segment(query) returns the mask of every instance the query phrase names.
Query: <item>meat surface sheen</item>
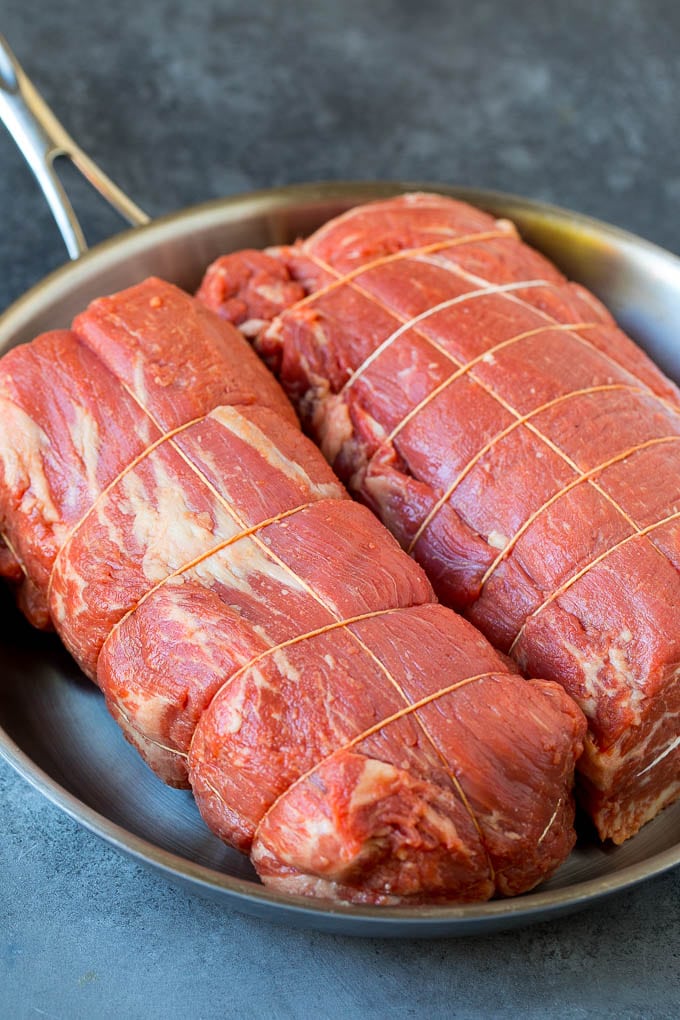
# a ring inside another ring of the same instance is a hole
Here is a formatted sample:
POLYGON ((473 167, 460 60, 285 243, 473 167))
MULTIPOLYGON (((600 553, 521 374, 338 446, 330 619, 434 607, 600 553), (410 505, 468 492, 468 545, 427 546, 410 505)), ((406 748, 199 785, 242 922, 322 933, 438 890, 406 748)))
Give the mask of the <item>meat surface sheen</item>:
POLYGON ((159 280, 94 303, 67 331, 46 335, 0 361, 4 403, 21 427, 0 442, 0 492, 7 575, 31 595, 39 623, 49 619, 84 670, 97 681, 127 738, 166 783, 191 787, 207 824, 224 840, 250 854, 264 881, 284 890, 363 903, 461 902, 524 892, 556 869, 573 846, 573 771, 586 727, 581 712, 555 683, 522 680, 469 622, 436 603, 427 577, 367 508, 351 501, 317 448, 303 436, 281 391, 234 328, 159 280), (63 352, 50 379, 45 366, 57 349, 63 352))
POLYGON ((52 331, 10 351, 0 362, 0 532, 6 544, 0 553, 0 573, 18 585, 19 604, 34 625, 45 628, 50 624, 47 590, 55 557, 72 530, 111 481, 140 454, 167 433, 223 404, 264 404, 294 423, 295 413, 272 377, 252 356, 241 335, 184 292, 153 277, 132 288, 93 302, 68 330, 52 331), (116 443, 110 443, 107 430, 116 422, 116 443))
POLYGON ((243 327, 297 406, 305 425, 350 491, 373 510, 426 571, 441 601, 465 613, 500 650, 511 654, 524 672, 559 681, 587 714, 590 729, 581 766, 583 798, 602 836, 621 842, 680 794, 680 393, 618 327, 600 302, 521 241, 513 226, 462 203, 434 195, 413 194, 352 209, 293 247, 225 256, 208 269, 198 295, 208 305, 243 327), (262 323, 265 294, 279 302, 275 315, 262 323))

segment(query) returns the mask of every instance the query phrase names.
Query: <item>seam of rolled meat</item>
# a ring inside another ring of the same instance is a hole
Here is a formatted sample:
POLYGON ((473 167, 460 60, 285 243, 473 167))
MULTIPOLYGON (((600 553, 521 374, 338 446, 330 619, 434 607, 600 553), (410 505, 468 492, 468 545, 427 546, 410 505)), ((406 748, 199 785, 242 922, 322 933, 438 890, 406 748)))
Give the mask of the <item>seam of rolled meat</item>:
POLYGON ((600 302, 521 241, 513 227, 465 204, 433 195, 409 195, 352 209, 295 246, 260 253, 255 273, 252 253, 226 255, 209 268, 197 295, 209 306, 242 326, 295 403, 307 428, 352 493, 368 505, 425 569, 440 599, 466 614, 498 648, 513 655, 524 672, 560 681, 588 715, 590 730, 581 766, 583 799, 603 836, 621 842, 680 793, 677 720, 680 716, 680 397, 677 389, 620 329, 600 302), (251 313, 259 291, 280 298, 275 314, 251 313), (277 278, 278 291, 267 291, 268 278, 277 278))

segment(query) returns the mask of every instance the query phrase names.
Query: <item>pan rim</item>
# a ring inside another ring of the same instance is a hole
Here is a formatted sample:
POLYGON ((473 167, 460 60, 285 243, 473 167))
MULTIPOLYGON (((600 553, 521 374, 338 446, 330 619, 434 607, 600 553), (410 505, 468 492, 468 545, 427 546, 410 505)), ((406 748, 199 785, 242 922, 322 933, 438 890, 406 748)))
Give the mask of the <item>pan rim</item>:
MULTIPOLYGON (((228 898, 235 909, 275 916, 290 923, 360 935, 434 936, 453 935, 530 923, 586 907, 603 898, 657 877, 680 863, 680 843, 614 872, 554 889, 533 891, 520 897, 459 906, 373 907, 331 903, 278 892, 246 879, 237 878, 172 853, 117 824, 75 796, 43 770, 0 726, 0 754, 24 779, 61 810, 120 851, 164 873, 168 878, 188 883, 197 891, 228 898)), ((291 202, 342 200, 361 202, 409 190, 440 192, 476 204, 534 211, 559 223, 565 221, 622 245, 645 249, 647 255, 680 272, 680 257, 630 232, 581 213, 503 192, 431 182, 387 181, 327 181, 287 185, 213 199, 165 214, 143 226, 127 229, 93 247, 77 260, 58 267, 21 295, 0 316, 0 333, 9 336, 28 315, 38 299, 49 304, 50 294, 87 269, 94 270, 119 261, 128 254, 162 243, 164 235, 182 233, 180 227, 206 222, 218 211, 226 220, 243 218, 249 212, 284 210, 291 202)))
MULTIPOLYGON (((25 780, 48 800, 85 828, 128 856, 163 872, 171 879, 187 881, 207 893, 224 895, 232 899, 234 908, 257 904, 318 919, 330 916, 387 928, 397 925, 401 928, 432 926, 432 935, 458 934, 446 928, 451 925, 469 927, 484 921, 493 922, 506 919, 509 924, 544 920, 561 913, 587 907, 604 898, 660 876, 680 863, 680 843, 640 862, 631 864, 607 877, 601 876, 555 889, 532 891, 517 897, 464 905, 397 907, 371 906, 337 903, 279 892, 252 881, 231 876, 164 849, 113 821, 72 794, 32 760, 0 726, 0 756, 25 780)), ((413 934, 409 929, 396 933, 405 936, 413 934)), ((363 926, 359 934, 367 934, 363 926)))
POLYGON ((581 212, 570 210, 556 204, 527 198, 510 192, 424 181, 384 180, 328 180, 296 183, 209 199, 161 215, 142 225, 126 228, 90 248, 76 260, 66 262, 48 273, 15 299, 0 315, 0 330, 4 330, 40 293, 81 270, 107 258, 117 248, 127 246, 133 247, 156 234, 161 235, 178 224, 204 218, 218 210, 250 208, 255 213, 261 206, 273 210, 286 207, 293 199, 326 200, 334 198, 348 198, 366 201, 406 191, 419 191, 441 193, 481 207, 498 205, 534 211, 559 222, 567 220, 600 235, 608 236, 623 244, 645 249, 649 256, 671 263, 680 271, 680 256, 634 233, 581 212))

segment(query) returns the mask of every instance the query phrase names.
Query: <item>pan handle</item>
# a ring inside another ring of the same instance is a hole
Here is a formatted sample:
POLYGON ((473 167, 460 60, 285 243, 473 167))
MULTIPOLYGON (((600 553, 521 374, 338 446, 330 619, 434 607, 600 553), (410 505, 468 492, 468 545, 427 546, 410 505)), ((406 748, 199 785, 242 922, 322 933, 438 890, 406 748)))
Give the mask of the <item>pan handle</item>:
POLYGON ((0 33, 0 118, 9 130, 32 170, 50 207, 71 258, 75 260, 87 250, 87 242, 74 210, 54 168, 54 160, 60 156, 68 157, 88 181, 118 212, 134 226, 145 225, 150 219, 80 148, 62 126, 32 84, 9 47, 4 37, 0 33))

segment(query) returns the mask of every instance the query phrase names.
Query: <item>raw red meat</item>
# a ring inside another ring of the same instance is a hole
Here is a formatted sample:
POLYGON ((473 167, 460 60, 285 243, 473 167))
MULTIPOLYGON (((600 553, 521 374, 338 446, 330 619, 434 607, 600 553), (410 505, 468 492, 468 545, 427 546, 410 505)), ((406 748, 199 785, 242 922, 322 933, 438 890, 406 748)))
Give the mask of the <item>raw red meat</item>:
POLYGON ((154 278, 136 287, 93 303, 85 314, 77 318, 72 329, 49 332, 3 356, 0 377, 0 531, 6 543, 0 561, 0 574, 18 582, 20 605, 35 626, 48 627, 47 589, 56 553, 104 488, 137 456, 171 430, 210 411, 219 404, 261 404, 272 408, 294 423, 295 414, 269 373, 253 362, 242 336, 182 291, 154 278), (116 444, 110 443, 105 431, 114 421, 117 427, 116 444))
POLYGON ((114 718, 157 773, 170 784, 192 787, 202 814, 214 832, 251 855, 264 881, 283 889, 368 903, 463 901, 525 891, 556 868, 573 846, 572 772, 586 726, 580 712, 557 684, 520 679, 471 625, 437 603, 424 573, 367 509, 350 500, 317 449, 303 436, 280 389, 235 330, 167 284, 151 281, 96 303, 76 320, 72 332, 50 334, 8 354, 1 364, 0 471, 2 526, 18 563, 40 622, 49 615, 68 647, 102 689, 114 718), (57 364, 48 376, 44 357, 57 364))
POLYGON ((228 318, 240 301, 239 317, 298 408, 305 424, 350 490, 371 508, 424 567, 440 599, 466 614, 500 650, 510 653, 525 672, 559 681, 585 711, 590 724, 581 770, 582 797, 603 836, 621 842, 680 794, 680 406, 678 390, 618 328, 602 304, 520 240, 513 226, 462 203, 434 195, 415 194, 352 209, 292 248, 225 256, 207 272, 198 297, 228 318), (276 318, 255 328, 262 315, 261 294, 281 297, 276 318))

